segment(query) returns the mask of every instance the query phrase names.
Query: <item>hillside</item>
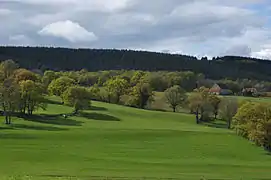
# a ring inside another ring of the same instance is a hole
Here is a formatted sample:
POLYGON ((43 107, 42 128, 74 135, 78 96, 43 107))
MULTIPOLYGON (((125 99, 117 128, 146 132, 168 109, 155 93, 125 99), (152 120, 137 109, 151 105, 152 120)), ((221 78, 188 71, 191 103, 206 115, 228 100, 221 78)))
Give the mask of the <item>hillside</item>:
POLYGON ((0 47, 0 60, 12 59, 19 63, 21 67, 32 69, 40 69, 44 70, 48 69, 57 70, 80 70, 84 68, 90 71, 107 70, 115 70, 122 69, 129 70, 133 69, 140 70, 156 71, 160 70, 173 71, 185 71, 189 70, 198 73, 205 74, 206 78, 217 79, 228 78, 233 79, 244 78, 262 80, 271 80, 271 61, 242 57, 227 56, 223 57, 214 58, 210 61, 205 59, 199 60, 195 57, 182 55, 178 55, 141 51, 106 49, 78 49, 56 48, 34 47, 0 47))
POLYGON ((191 180, 203 178, 208 179, 270 179, 271 157, 263 149, 252 144, 246 140, 225 129, 213 128, 195 124, 194 116, 182 114, 155 112, 130 108, 121 106, 97 102, 93 102, 92 110, 86 111, 79 117, 71 117, 64 119, 56 114, 70 113, 73 109, 62 105, 54 98, 52 104, 49 104, 47 111, 39 111, 32 120, 14 119, 12 127, 0 124, 0 179, 7 179, 12 176, 17 179, 22 180, 24 175, 30 176, 27 180, 66 179, 106 179, 138 179, 143 178, 148 180, 165 179, 180 179, 191 180))

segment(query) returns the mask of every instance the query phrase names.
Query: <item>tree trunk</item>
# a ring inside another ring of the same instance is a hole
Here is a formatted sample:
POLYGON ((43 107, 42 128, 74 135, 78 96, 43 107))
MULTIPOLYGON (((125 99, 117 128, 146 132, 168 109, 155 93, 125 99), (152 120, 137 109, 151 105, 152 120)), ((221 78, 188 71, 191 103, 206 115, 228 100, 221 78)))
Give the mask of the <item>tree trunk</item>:
POLYGON ((11 124, 11 117, 12 116, 8 115, 8 124, 11 124))
POLYGON ((9 120, 7 115, 5 115, 5 124, 9 125, 7 124, 9 124, 9 120))
POLYGON ((198 125, 200 121, 199 120, 199 108, 197 106, 196 113, 196 122, 198 125))
POLYGON ((116 100, 116 104, 119 104, 120 100, 120 95, 117 94, 116 100))
POLYGON ((231 119, 228 119, 227 123, 228 129, 231 129, 231 119))
POLYGON ((176 112, 176 107, 175 106, 171 107, 173 108, 173 112, 176 112))

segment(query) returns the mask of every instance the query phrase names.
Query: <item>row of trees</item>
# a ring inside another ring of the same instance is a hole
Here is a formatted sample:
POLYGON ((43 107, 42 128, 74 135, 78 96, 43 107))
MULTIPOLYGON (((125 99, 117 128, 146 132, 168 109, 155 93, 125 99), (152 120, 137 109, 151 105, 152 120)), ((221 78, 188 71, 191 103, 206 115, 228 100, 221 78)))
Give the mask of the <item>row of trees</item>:
MULTIPOLYGON (((215 80, 206 79, 203 74, 197 74, 193 72, 189 71, 179 72, 172 72, 160 71, 154 72, 142 71, 138 71, 130 70, 132 71, 119 70, 103 71, 93 72, 89 72, 84 69, 80 71, 69 71, 63 72, 45 71, 44 74, 44 83, 48 85, 52 80, 62 76, 68 77, 74 80, 78 85, 87 87, 95 85, 102 86, 109 79, 116 76, 126 80, 132 84, 130 85, 134 85, 132 79, 136 73, 140 74, 144 74, 145 78, 148 82, 153 90, 162 92, 171 87, 175 85, 181 86, 185 90, 189 92, 196 88, 204 86, 205 87, 210 88, 216 83, 223 85, 229 89, 235 94, 237 94, 241 92, 243 88, 250 88, 255 87, 258 91, 263 92, 267 92, 271 91, 271 83, 269 82, 260 81, 247 79, 242 79, 232 80, 226 79, 214 81, 215 80)), ((41 71, 40 74, 43 74, 41 71)))
POLYGON ((181 71, 190 70, 197 73, 202 73, 208 78, 217 80, 226 78, 235 79, 240 78, 244 79, 245 78, 269 81, 271 78, 270 68, 271 66, 271 62, 253 58, 228 56, 213 58, 209 60, 206 58, 199 59, 196 57, 190 56, 152 52, 127 50, 105 49, 79 49, 57 48, 33 47, 0 47, 0 60, 11 58, 16 59, 20 66, 29 69, 54 70, 56 71, 79 70, 85 67, 88 71, 111 70, 117 70, 122 69, 129 70, 134 69, 146 71, 181 71))

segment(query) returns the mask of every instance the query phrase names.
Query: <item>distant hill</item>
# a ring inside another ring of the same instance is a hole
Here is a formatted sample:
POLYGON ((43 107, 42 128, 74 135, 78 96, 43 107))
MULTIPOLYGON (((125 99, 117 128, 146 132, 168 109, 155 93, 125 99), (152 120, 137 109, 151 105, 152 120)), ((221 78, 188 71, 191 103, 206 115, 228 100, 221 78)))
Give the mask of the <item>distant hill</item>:
POLYGON ((133 69, 138 70, 156 71, 160 70, 173 71, 192 71, 196 73, 203 73, 207 78, 216 79, 228 78, 231 79, 245 78, 261 80, 271 80, 271 61, 245 57, 229 56, 219 57, 208 60, 204 58, 200 60, 195 57, 191 56, 152 52, 127 50, 105 49, 80 49, 58 48, 36 47, 0 47, 0 60, 13 59, 24 68, 45 70, 49 69, 56 70, 80 70, 84 68, 90 71, 107 70, 117 70, 122 69, 129 70, 133 69))

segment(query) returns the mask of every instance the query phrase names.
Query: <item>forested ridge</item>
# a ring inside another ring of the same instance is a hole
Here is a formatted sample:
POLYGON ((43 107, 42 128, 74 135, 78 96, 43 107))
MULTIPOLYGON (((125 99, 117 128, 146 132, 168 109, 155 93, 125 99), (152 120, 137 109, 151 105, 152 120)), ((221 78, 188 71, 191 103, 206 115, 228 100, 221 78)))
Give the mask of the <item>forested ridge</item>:
POLYGON ((2 47, 0 49, 0 60, 13 59, 22 67, 29 69, 54 70, 58 71, 65 70, 76 70, 87 69, 88 71, 111 70, 132 70, 159 71, 191 71, 204 74, 206 78, 215 79, 222 79, 226 78, 235 80, 244 78, 262 80, 268 81, 271 80, 271 61, 245 57, 232 56, 214 57, 211 61, 206 58, 198 59, 192 56, 162 53, 142 51, 107 49, 74 49, 64 48, 42 47, 2 47))

